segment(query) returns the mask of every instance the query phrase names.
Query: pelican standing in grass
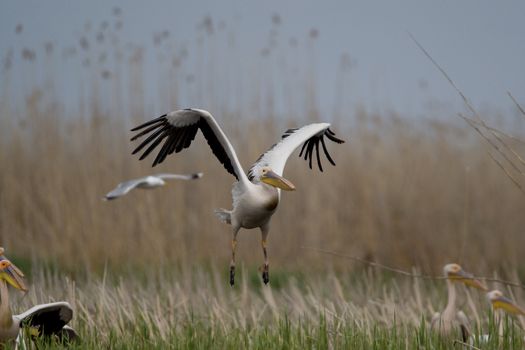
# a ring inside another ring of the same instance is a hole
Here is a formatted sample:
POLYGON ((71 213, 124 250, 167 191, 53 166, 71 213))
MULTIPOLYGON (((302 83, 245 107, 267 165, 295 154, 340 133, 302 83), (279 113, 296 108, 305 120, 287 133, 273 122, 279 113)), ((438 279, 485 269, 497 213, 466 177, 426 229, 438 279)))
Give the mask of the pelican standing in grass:
MULTIPOLYGON (((502 292, 498 290, 493 290, 487 293, 487 298, 491 304, 494 311, 494 319, 498 327, 498 334, 500 337, 504 337, 503 322, 503 316, 502 311, 518 317, 525 316, 525 309, 521 307, 514 302, 510 299, 504 296, 502 292)), ((523 327, 523 320, 519 319, 519 320, 523 327)))
POLYGON ((0 343, 4 344, 9 341, 16 339, 20 330, 20 324, 19 319, 13 317, 9 302, 8 284, 22 291, 28 291, 22 279, 13 272, 12 265, 10 261, 4 258, 3 260, 0 260, 0 343))
POLYGON ((151 175, 136 179, 126 181, 118 184, 117 187, 105 195, 104 200, 112 200, 120 197, 125 195, 132 190, 136 188, 145 189, 151 189, 163 186, 166 184, 166 180, 176 179, 179 180, 193 180, 201 178, 203 175, 202 173, 186 174, 174 174, 162 173, 164 174, 151 175))
POLYGON ((457 294, 455 287, 456 283, 462 283, 467 286, 486 291, 488 289, 478 280, 473 278, 473 275, 463 270, 460 265, 453 263, 444 266, 444 275, 446 279, 448 294, 448 300, 446 308, 440 313, 435 313, 431 321, 431 329, 435 330, 442 334, 453 334, 457 331, 460 331, 461 337, 464 342, 468 340, 470 332, 469 322, 467 317, 462 311, 458 311, 456 305, 457 294))
POLYGON ((264 153, 259 158, 246 174, 237 157, 235 150, 217 122, 209 112, 201 109, 185 109, 171 112, 133 128, 132 131, 139 131, 131 140, 133 141, 145 135, 149 136, 133 151, 133 155, 148 146, 139 159, 144 159, 163 141, 165 141, 153 162, 153 166, 163 162, 168 155, 179 152, 189 147, 199 128, 206 139, 214 154, 223 165, 226 170, 237 179, 232 188, 233 210, 218 209, 215 213, 221 221, 232 226, 230 274, 230 284, 234 285, 235 267, 235 253, 238 232, 242 228, 248 229, 259 228, 261 232, 261 242, 264 258, 264 264, 261 269, 264 283, 269 283, 269 264, 267 252, 267 238, 270 227, 270 220, 279 203, 281 190, 292 191, 296 187, 282 175, 287 159, 296 148, 303 144, 299 157, 304 154, 304 159, 308 161, 311 169, 314 150, 319 168, 322 172, 322 167, 319 149, 320 143, 329 162, 336 165, 326 149, 325 138, 336 143, 344 143, 329 128, 331 124, 325 123, 310 124, 300 128, 287 130, 282 136, 281 140, 264 153))
POLYGON ((37 305, 18 315, 13 315, 9 303, 9 296, 7 284, 9 284, 15 288, 25 292, 27 289, 22 279, 13 272, 13 265, 8 259, 4 259, 0 261, 0 343, 4 344, 9 341, 16 339, 18 346, 20 333, 20 329, 26 329, 28 333, 32 338, 53 336, 60 341, 77 339, 77 335, 74 329, 65 325, 71 320, 73 313, 71 306, 66 302, 57 302, 37 305))

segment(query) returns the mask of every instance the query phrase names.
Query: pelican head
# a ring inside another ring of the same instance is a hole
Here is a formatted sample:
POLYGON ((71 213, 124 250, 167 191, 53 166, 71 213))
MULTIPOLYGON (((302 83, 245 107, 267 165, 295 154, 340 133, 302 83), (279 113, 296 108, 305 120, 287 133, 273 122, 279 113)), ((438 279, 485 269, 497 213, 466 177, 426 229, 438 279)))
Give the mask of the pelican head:
POLYGON ((510 299, 504 296, 502 292, 498 290, 494 290, 487 293, 487 298, 491 304, 494 310, 501 309, 508 313, 516 315, 525 315, 525 310, 516 304, 510 299))
POLYGON ((444 266, 444 274, 446 278, 454 282, 461 282, 470 287, 472 287, 486 291, 488 289, 484 286, 482 282, 474 278, 472 274, 467 272, 463 270, 461 266, 455 263, 451 263, 444 266))
POLYGON ((0 280, 4 280, 6 282, 10 284, 15 288, 24 291, 28 290, 24 282, 21 277, 17 275, 14 271, 12 263, 9 260, 5 259, 0 261, 0 280))
POLYGON ((291 191, 295 190, 295 186, 288 180, 274 172, 270 167, 266 166, 261 168, 261 173, 260 180, 265 183, 274 187, 279 188, 283 190, 291 191))

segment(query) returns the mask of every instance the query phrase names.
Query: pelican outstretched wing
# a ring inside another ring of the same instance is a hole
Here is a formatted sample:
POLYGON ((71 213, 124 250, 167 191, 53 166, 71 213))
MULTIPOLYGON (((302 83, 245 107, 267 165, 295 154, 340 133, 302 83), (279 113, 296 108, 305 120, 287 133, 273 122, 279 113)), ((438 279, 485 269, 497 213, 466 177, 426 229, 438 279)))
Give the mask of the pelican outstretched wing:
POLYGON ((36 305, 25 312, 16 316, 20 321, 21 327, 30 327, 37 328, 39 332, 39 335, 44 336, 60 333, 64 326, 72 319, 73 311, 69 303, 65 302, 55 302, 53 303, 36 305))
POLYGON ((131 142, 149 133, 148 137, 131 153, 135 154, 141 151, 145 146, 150 145, 141 155, 140 160, 146 157, 164 140, 165 140, 161 148, 153 162, 152 166, 162 163, 166 157, 174 152, 177 153, 189 147, 199 129, 201 130, 214 154, 228 172, 234 176, 241 182, 247 182, 248 180, 241 166, 234 149, 222 130, 216 121, 210 113, 204 110, 196 109, 185 109, 171 112, 136 127, 130 131, 141 131, 132 137, 131 142))
POLYGON ((309 167, 312 168, 312 162, 314 155, 314 150, 319 169, 323 172, 319 146, 320 143, 326 157, 331 164, 335 166, 335 162, 328 152, 325 141, 325 137, 329 140, 339 144, 345 142, 335 137, 335 133, 331 131, 329 123, 316 123, 304 126, 300 128, 287 130, 283 135, 281 141, 272 146, 269 150, 262 154, 256 162, 251 168, 248 175, 250 179, 254 176, 254 172, 259 168, 269 165, 276 174, 282 175, 287 159, 302 143, 302 147, 299 155, 309 162, 309 167))

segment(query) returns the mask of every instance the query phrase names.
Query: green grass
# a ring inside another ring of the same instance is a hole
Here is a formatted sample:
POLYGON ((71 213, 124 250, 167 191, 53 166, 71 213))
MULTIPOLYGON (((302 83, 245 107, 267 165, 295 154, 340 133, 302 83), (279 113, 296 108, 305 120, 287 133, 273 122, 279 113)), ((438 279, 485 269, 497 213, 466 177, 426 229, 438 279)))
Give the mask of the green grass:
MULTIPOLYGON (((111 331, 106 339, 97 338, 94 330, 80 328, 82 342, 69 344, 69 348, 74 349, 203 349, 342 349, 384 350, 409 349, 430 349, 443 350, 461 347, 453 337, 442 337, 428 331, 426 323, 410 327, 400 326, 392 327, 376 325, 369 331, 361 330, 350 322, 344 324, 328 323, 321 314, 317 323, 303 322, 293 322, 285 317, 273 323, 247 329, 232 329, 226 332, 219 327, 213 327, 195 319, 188 319, 163 338, 159 335, 150 333, 150 325, 144 321, 133 325, 124 337, 111 331)), ((505 334, 504 338, 492 337, 488 342, 480 343, 477 339, 470 345, 486 349, 522 349, 525 343, 512 322, 505 324, 505 334)), ((61 348, 60 344, 39 342, 39 349, 48 349, 61 348)))
MULTIPOLYGON (((446 290, 443 281, 420 280, 416 285, 412 279, 369 271, 357 274, 337 273, 316 274, 307 276, 300 272, 275 270, 269 286, 264 286, 260 279, 260 274, 255 266, 239 266, 236 287, 229 287, 226 271, 216 269, 216 263, 151 271, 147 266, 114 271, 108 268, 105 274, 78 273, 75 280, 56 270, 37 267, 32 274, 30 292, 24 296, 11 289, 12 308, 16 314, 38 303, 61 300, 68 300, 75 311, 71 324, 80 334, 81 342, 69 345, 74 349, 378 349, 447 349, 462 348, 454 342, 460 338, 454 335, 443 337, 429 330, 429 321, 434 311, 443 310, 446 300, 446 290), (423 300, 419 303, 415 301, 419 294, 423 300)), ((499 331, 484 295, 475 291, 459 288, 459 306, 470 318, 473 334, 472 345, 484 349, 523 349, 523 331, 514 317, 504 318, 503 337, 498 336, 499 331), (479 339, 479 334, 491 334, 488 342, 482 343, 479 339)), ((38 349, 61 348, 57 343, 41 343, 38 349)))

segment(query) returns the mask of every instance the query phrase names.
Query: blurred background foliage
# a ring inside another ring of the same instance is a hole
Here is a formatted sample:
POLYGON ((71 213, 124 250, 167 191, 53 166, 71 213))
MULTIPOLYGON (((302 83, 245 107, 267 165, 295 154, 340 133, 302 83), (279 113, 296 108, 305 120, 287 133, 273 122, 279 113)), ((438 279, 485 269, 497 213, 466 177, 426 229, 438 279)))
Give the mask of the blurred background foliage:
MULTIPOLYGON (((151 159, 140 162, 132 155, 129 128, 169 110, 188 107, 178 101, 191 101, 192 106, 211 110, 237 150, 245 170, 288 128, 315 121, 328 121, 345 144, 331 148, 337 167, 326 166, 322 174, 294 155, 284 173, 297 186, 297 191, 283 196, 279 211, 274 216, 268 244, 273 272, 284 268, 308 273, 336 269, 353 270, 354 264, 307 250, 305 246, 334 250, 404 268, 417 266, 426 271, 439 273, 443 264, 452 261, 476 268, 476 273, 489 272, 508 266, 520 266, 520 255, 524 246, 525 198, 487 154, 485 142, 451 110, 435 118, 414 119, 395 111, 377 113, 358 104, 351 106, 353 57, 343 52, 336 70, 336 91, 330 113, 319 113, 316 59, 319 30, 311 27, 300 37, 287 37, 280 32, 281 17, 276 13, 268 20, 268 42, 261 43, 259 57, 246 77, 236 77, 221 61, 236 62, 235 40, 226 23, 207 17, 195 22, 195 43, 179 42, 175 33, 163 29, 153 34, 147 52, 141 44, 121 42, 120 32, 127 22, 120 8, 114 7, 107 20, 79 27, 78 41, 64 46, 45 41, 36 47, 24 47, 22 38, 18 47, 3 53, 0 104, 0 240, 9 253, 24 263, 44 263, 71 272, 88 269, 101 272, 106 265, 117 270, 138 260, 159 266, 188 266, 195 263, 218 264, 227 268, 231 230, 212 215, 215 207, 231 208, 230 188, 234 179, 222 169, 199 134, 191 148, 151 170, 151 159), (158 191, 138 191, 114 202, 102 202, 102 196, 120 181, 157 172, 191 172, 204 171, 204 179, 190 183, 173 182, 158 191), (58 80, 63 66, 75 67, 80 102, 73 108, 64 103, 58 80), (158 103, 152 103, 145 97, 152 78, 156 82, 158 103), (146 77, 145 67, 149 59, 158 67, 159 77, 146 77), (276 84, 275 75, 286 76, 284 85, 276 84), (296 56, 309 57, 296 64, 296 56)), ((251 266, 262 262, 258 230, 241 231, 237 260, 251 266)), ((506 116, 482 114, 493 125, 523 134, 524 122, 515 114, 506 116)), ((25 29, 22 23, 13 30, 22 37, 25 29)), ((512 146, 521 153, 523 145, 518 142, 512 146)), ((429 103, 429 115, 436 114, 429 103)))

